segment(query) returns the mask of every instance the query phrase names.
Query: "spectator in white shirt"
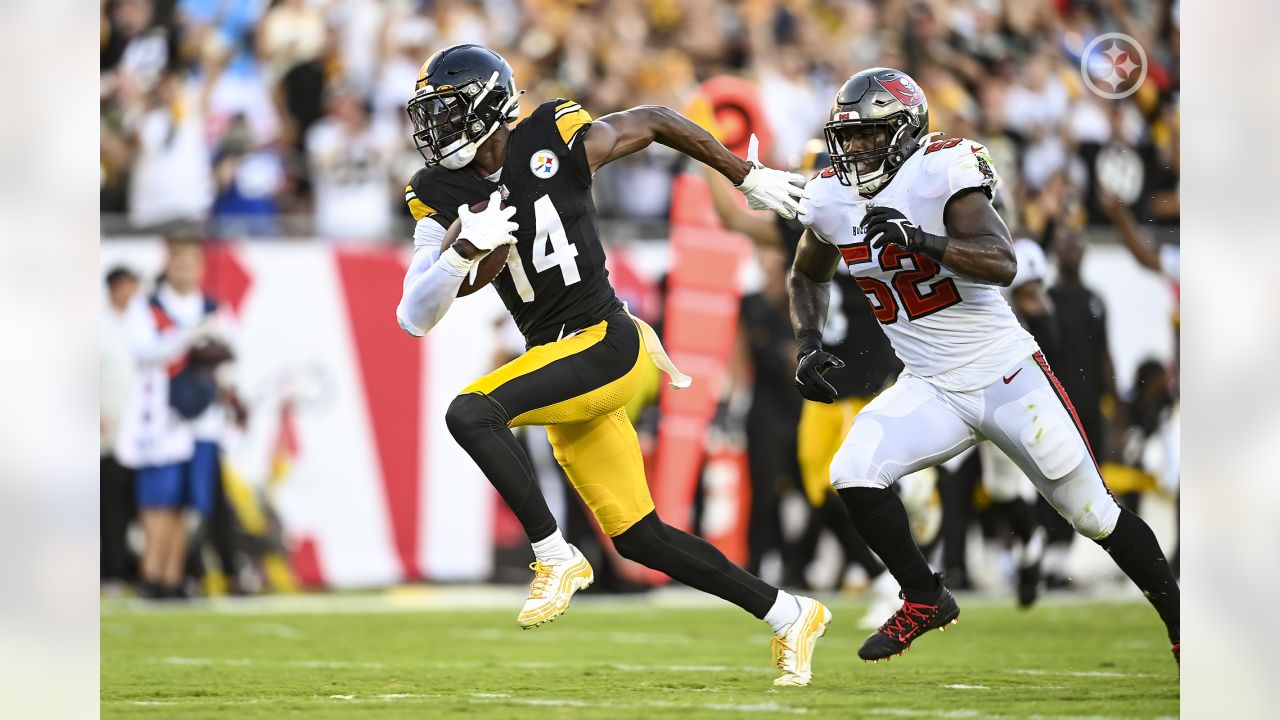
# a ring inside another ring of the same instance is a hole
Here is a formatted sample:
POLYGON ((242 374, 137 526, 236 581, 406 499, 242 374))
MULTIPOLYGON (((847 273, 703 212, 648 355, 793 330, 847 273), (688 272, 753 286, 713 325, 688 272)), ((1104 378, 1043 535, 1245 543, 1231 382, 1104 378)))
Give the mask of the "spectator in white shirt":
POLYGON ((201 221, 206 217, 215 195, 209 149, 205 141, 203 120, 206 95, 202 89, 187 87, 182 75, 176 71, 167 71, 152 91, 147 91, 139 109, 129 113, 132 129, 131 142, 136 151, 128 192, 128 220, 137 229, 161 228, 176 223, 201 221))
POLYGON ((369 109, 361 98, 345 90, 339 90, 330 95, 327 115, 309 130, 306 145, 313 186, 315 221, 317 234, 328 239, 388 239, 397 195, 392 184, 393 164, 400 140, 391 134, 388 126, 376 126, 370 122, 369 109))

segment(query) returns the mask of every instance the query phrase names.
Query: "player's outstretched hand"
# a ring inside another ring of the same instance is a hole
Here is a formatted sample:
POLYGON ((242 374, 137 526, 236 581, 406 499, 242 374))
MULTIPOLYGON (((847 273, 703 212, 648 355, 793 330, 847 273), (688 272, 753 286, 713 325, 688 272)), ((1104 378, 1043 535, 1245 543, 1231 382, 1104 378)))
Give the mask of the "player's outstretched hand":
POLYGON ((487 205, 483 210, 474 213, 465 205, 458 206, 458 214, 461 224, 459 239, 466 239, 480 252, 487 253, 502 245, 512 244, 516 242, 514 234, 518 229, 518 224, 511 219, 517 210, 514 206, 502 207, 500 191, 495 190, 490 197, 487 205))
POLYGON ((845 367, 845 363, 837 357, 818 348, 800 358, 795 378, 795 384, 802 396, 810 400, 830 404, 835 401, 837 394, 835 388, 823 377, 829 369, 845 367))
POLYGON ((911 223, 904 214, 894 208, 883 206, 870 207, 865 216, 864 223, 866 232, 865 237, 872 242, 872 248, 880 248, 889 242, 908 249, 915 249, 918 227, 911 223))
POLYGON ((752 167, 741 183, 735 186, 747 199, 749 207, 753 209, 765 209, 775 212, 785 219, 794 219, 800 212, 800 201, 806 196, 804 190, 805 178, 798 174, 765 167, 758 161, 758 140, 753 133, 749 142, 747 160, 752 167))

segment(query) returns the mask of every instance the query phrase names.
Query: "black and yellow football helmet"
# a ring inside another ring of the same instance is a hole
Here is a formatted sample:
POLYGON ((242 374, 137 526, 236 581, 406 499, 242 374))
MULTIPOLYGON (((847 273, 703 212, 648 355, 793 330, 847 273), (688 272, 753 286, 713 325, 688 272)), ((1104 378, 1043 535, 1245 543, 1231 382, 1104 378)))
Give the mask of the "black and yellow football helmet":
POLYGON ((461 44, 436 52, 421 67, 413 96, 405 107, 413 126, 413 139, 428 166, 441 165, 448 169, 460 169, 472 161, 478 148, 500 125, 514 121, 519 114, 517 91, 511 66, 496 52, 477 44, 461 44))

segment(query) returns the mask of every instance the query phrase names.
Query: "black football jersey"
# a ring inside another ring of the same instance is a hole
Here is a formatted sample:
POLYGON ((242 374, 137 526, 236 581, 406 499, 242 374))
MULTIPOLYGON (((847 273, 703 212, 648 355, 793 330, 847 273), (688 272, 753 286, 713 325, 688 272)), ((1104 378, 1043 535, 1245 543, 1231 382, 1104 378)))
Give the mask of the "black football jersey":
POLYGON ((622 307, 609 281, 591 191, 592 177, 582 137, 592 118, 577 102, 560 99, 542 104, 511 130, 505 163, 497 177, 486 180, 469 167, 453 171, 437 166, 420 169, 406 189, 406 200, 415 219, 432 218, 447 229, 457 218, 458 207, 486 200, 495 189, 502 188, 505 205, 518 208, 513 219, 519 226, 507 266, 492 282, 530 347, 552 341, 601 321, 622 307))
MULTIPOLYGON (((879 392, 901 372, 902 366, 874 315, 869 301, 842 263, 832 281, 831 304, 839 312, 829 312, 823 335, 824 349, 844 361, 847 366, 829 370, 825 377, 835 388, 841 398, 856 396, 863 397, 879 392)), ((779 232, 783 238, 788 256, 788 269, 792 265, 804 227, 799 221, 777 218, 779 232)))

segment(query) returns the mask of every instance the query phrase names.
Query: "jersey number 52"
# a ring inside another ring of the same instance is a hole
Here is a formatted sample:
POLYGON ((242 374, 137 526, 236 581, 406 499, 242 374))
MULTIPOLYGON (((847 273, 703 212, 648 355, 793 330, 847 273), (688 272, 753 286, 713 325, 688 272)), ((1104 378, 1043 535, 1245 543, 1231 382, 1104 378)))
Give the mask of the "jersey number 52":
MULTIPOLYGON (((881 270, 894 273, 887 282, 875 278, 865 277, 856 278, 857 285, 869 296, 874 314, 881 324, 893 324, 897 319, 899 304, 905 309, 908 319, 914 321, 961 302, 958 289, 952 279, 944 278, 930 283, 940 270, 939 265, 930 258, 910 252, 895 244, 886 244, 878 257, 881 270)), ((871 260, 869 243, 865 240, 850 246, 843 246, 844 256, 849 265, 871 260)))
MULTIPOLYGON (((548 194, 539 198, 534 204, 536 226, 533 242, 533 265, 535 272, 540 273, 559 267, 565 287, 581 281, 580 273, 576 261, 578 250, 569 240, 564 230, 560 215, 548 194)), ((521 300, 527 303, 535 300, 535 293, 524 268, 523 262, 515 246, 512 246, 508 267, 521 300)))

